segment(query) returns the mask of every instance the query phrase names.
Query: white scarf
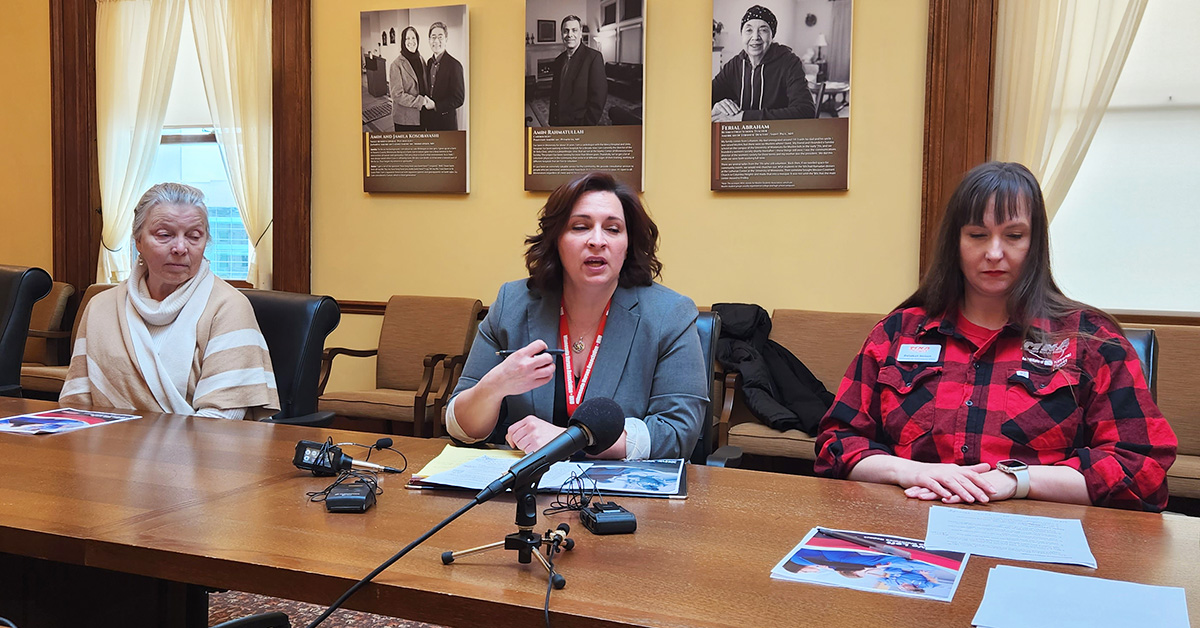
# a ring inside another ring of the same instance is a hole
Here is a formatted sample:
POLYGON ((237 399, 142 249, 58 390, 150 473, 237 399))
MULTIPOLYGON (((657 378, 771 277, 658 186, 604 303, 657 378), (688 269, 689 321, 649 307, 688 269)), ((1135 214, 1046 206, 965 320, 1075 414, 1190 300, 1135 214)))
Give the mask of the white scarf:
POLYGON ((187 401, 187 388, 195 352, 198 320, 206 308, 216 276, 211 271, 207 260, 202 260, 199 270, 195 276, 179 286, 162 301, 156 301, 150 295, 145 283, 147 272, 145 265, 137 264, 126 285, 127 299, 125 315, 139 369, 156 401, 167 412, 179 414, 195 414, 195 410, 187 401), (152 336, 148 325, 168 328, 152 336))

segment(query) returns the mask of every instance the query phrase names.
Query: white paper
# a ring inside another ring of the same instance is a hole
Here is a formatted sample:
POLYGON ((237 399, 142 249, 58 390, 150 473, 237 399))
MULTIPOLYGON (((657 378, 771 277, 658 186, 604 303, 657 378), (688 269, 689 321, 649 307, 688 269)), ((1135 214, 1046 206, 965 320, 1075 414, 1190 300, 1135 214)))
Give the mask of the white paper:
POLYGON ((1094 568, 1098 565, 1091 551, 1079 520, 1011 514, 972 509, 934 506, 930 509, 925 544, 929 550, 949 550, 1013 560, 1080 565, 1094 568))
POLYGON ((1156 586, 1001 565, 990 570, 983 598, 972 624, 984 628, 1001 628, 1037 626, 1052 626, 1056 628, 1101 628, 1106 627, 1153 626, 1157 628, 1185 628, 1189 626, 1184 588, 1156 586))
POLYGON ((559 462, 550 466, 538 483, 540 489, 545 490, 556 490, 569 481, 572 477, 577 475, 581 476, 592 463, 563 462, 559 462))
MULTIPOLYGON (((481 490, 500 477, 513 466, 514 462, 511 458, 496 458, 489 456, 482 456, 463 463, 449 470, 426 477, 423 482, 469 489, 481 490)), ((587 463, 558 462, 550 466, 539 482, 541 488, 556 488, 566 482, 572 475, 581 474, 591 464, 587 463)))
POLYGON ((424 482, 477 490, 481 490, 503 475, 513 464, 512 459, 496 458, 488 456, 481 456, 457 466, 452 469, 424 478, 424 482))

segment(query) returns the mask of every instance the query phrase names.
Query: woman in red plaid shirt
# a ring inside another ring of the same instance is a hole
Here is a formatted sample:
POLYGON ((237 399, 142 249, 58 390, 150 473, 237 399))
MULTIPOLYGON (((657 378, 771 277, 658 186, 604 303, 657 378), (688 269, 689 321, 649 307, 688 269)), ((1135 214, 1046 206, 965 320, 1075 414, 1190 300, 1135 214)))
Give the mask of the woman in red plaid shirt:
POLYGON ((1175 459, 1177 439, 1151 397, 1137 356, 1117 322, 1104 312, 1067 298, 1055 284, 1049 266, 1048 220, 1041 191, 1035 177, 1021 164, 992 162, 969 171, 951 199, 941 224, 934 261, 915 293, 875 327, 840 385, 835 402, 819 426, 816 471, 825 476, 900 485, 907 497, 953 503, 1024 498, 1159 511, 1167 505, 1166 471, 1175 459))

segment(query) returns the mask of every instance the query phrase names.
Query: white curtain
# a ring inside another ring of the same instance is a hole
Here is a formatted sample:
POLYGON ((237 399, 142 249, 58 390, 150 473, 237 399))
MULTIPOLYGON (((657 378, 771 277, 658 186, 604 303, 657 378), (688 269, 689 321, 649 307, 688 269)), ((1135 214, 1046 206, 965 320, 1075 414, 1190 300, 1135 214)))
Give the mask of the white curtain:
POLYGON ((158 148, 175 68, 185 0, 98 0, 96 22, 97 125, 100 187, 103 224, 97 274, 97 282, 115 282, 125 279, 131 271, 131 231, 134 205, 149 185, 148 177, 158 148))
POLYGON ((1024 163, 1038 178, 1043 188, 1048 213, 1052 219, 1069 190, 1110 100, 1148 0, 1001 0, 998 13, 994 74, 992 159, 1024 163))
POLYGON ((273 192, 271 0, 190 0, 190 11, 209 109, 240 215, 251 244, 248 280, 258 288, 270 289, 272 276, 271 237, 273 192))

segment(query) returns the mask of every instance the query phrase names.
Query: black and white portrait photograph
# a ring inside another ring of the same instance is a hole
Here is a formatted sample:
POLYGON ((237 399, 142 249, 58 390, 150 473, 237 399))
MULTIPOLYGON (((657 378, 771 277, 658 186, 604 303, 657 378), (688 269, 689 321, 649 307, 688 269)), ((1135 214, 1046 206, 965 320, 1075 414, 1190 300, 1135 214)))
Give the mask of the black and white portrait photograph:
POLYGON ((642 124, 644 40, 644 0, 526 0, 526 56, 525 60, 526 90, 525 126, 530 127, 581 127, 623 125, 638 125, 642 124))
POLYGON ((764 3, 745 0, 713 0, 712 97, 712 122, 727 122, 850 117, 851 0, 773 0, 764 3))
POLYGON ((360 13, 363 132, 467 130, 468 108, 469 63, 465 5, 364 12, 360 13))

